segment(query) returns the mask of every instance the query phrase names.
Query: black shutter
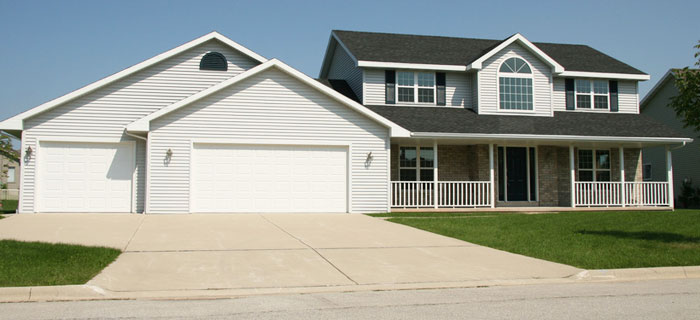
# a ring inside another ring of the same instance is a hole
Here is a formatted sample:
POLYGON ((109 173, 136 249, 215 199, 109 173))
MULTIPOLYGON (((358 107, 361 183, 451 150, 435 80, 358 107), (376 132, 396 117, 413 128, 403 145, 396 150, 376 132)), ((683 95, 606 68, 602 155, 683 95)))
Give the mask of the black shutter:
POLYGON ((609 83, 610 105, 610 111, 613 112, 617 112, 619 111, 618 100, 618 82, 614 80, 610 80, 609 83))
POLYGON ((574 83, 574 79, 565 79, 565 87, 566 95, 565 93, 566 103, 566 110, 574 110, 575 108, 575 102, 574 83))
POLYGON ((444 73, 440 72, 436 73, 436 104, 439 106, 445 106, 446 104, 446 74, 444 73))
POLYGON ((386 104, 395 104, 395 95, 396 97, 395 90, 395 71, 393 70, 385 70, 385 100, 386 104))

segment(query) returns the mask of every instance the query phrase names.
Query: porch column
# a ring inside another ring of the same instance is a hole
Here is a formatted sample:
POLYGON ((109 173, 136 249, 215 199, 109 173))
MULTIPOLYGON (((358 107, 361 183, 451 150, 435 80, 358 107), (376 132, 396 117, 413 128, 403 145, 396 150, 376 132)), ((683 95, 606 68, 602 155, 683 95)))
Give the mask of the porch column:
POLYGON ((434 157, 433 167, 434 175, 433 173, 434 178, 433 187, 433 200, 434 208, 437 209, 438 207, 438 198, 439 194, 438 189, 438 145, 437 141, 434 141, 433 145, 434 157))
POLYGON ((619 147, 619 154, 620 170, 621 192, 621 199, 622 207, 626 207, 626 194, 625 175, 625 171, 624 166, 625 168, 624 159, 624 149, 621 145, 621 147, 619 147))
POLYGON ((669 207, 673 210, 675 206, 674 199, 674 189, 673 178, 672 157, 672 153, 671 149, 667 146, 666 149, 667 162, 666 160, 667 168, 667 173, 668 191, 668 195, 669 207))
POLYGON ((495 181, 494 160, 494 146, 491 142, 491 144, 489 144, 489 160, 490 188, 490 204, 491 208, 495 208, 495 181))
POLYGON ((570 168, 570 181, 571 187, 570 185, 571 191, 570 189, 571 197, 571 207, 575 207, 575 198, 576 200, 575 192, 576 188, 575 187, 575 168, 574 153, 574 149, 573 145, 569 146, 570 168))

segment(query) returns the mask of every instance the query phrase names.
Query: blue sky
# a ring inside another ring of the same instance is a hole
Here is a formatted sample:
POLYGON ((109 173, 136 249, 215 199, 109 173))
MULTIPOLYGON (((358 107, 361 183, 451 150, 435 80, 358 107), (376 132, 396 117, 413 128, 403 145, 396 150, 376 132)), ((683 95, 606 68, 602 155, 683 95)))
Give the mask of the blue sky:
POLYGON ((6 118, 81 87, 214 30, 268 58, 277 58, 311 76, 317 76, 331 29, 338 29, 500 39, 519 32, 532 41, 587 44, 650 74, 653 79, 640 85, 640 95, 644 95, 669 68, 693 65, 693 47, 700 38, 697 14, 700 10, 700 1, 543 1, 415 1, 213 1, 12 1, 0 0, 0 119, 6 118))

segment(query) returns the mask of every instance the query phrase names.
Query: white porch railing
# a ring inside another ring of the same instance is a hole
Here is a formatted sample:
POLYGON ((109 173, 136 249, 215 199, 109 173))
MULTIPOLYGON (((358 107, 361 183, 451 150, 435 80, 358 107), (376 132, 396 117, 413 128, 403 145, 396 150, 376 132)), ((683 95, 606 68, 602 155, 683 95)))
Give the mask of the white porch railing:
POLYGON ((19 190, 17 189, 0 189, 0 200, 18 200, 19 198, 19 190))
POLYGON ((427 207, 435 207, 437 198, 437 207, 487 207, 491 206, 490 181, 451 181, 425 182, 391 181, 391 207, 412 207, 416 208, 427 207))
POLYGON ((576 181, 574 184, 574 206, 580 207, 583 206, 670 206, 669 197, 668 182, 621 182, 617 181, 611 182, 590 182, 576 181))

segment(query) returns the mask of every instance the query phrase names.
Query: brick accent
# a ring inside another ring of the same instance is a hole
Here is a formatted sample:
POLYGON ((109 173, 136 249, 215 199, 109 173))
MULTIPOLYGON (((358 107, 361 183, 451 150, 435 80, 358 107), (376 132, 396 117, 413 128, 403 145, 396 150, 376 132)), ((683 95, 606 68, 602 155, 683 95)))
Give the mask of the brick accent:
POLYGON ((470 152, 470 146, 462 145, 438 145, 438 179, 441 181, 464 181, 469 180, 470 172, 469 173, 472 152, 470 152))
POLYGON ((399 145, 391 144, 393 145, 390 145, 391 164, 390 169, 390 177, 391 181, 398 181, 399 179, 399 164, 398 160, 399 156, 399 145))
MULTIPOLYGON (((488 153, 489 148, 488 145, 485 145, 477 145, 473 146, 475 150, 476 158, 476 168, 477 172, 475 178, 472 180, 483 181, 488 181, 490 178, 489 154, 488 153)), ((494 162, 497 160, 494 156, 494 162)))
POLYGON ((643 173, 642 156, 641 149, 637 148, 624 148, 625 172, 625 181, 643 181, 643 173))
POLYGON ((538 197, 540 206, 570 206, 570 190, 569 159, 569 152, 568 147, 544 146, 537 147, 538 190, 539 194, 538 197))

